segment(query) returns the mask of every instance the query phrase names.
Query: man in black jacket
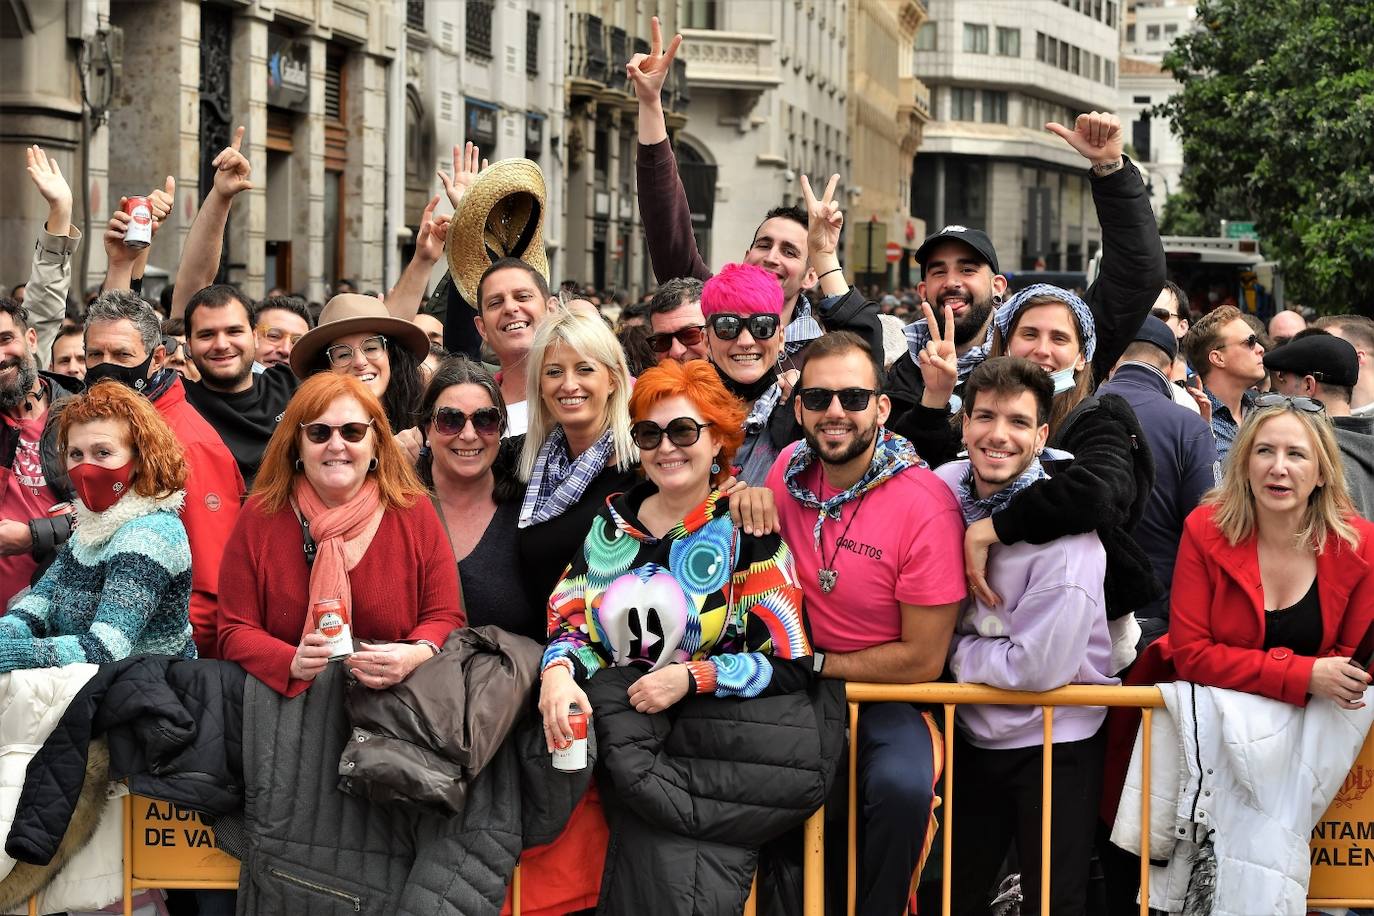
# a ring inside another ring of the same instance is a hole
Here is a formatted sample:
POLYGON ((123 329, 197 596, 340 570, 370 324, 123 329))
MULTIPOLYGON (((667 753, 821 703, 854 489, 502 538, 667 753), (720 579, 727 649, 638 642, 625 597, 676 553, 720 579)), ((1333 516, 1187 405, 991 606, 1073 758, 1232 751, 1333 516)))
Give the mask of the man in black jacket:
MULTIPOLYGON (((1124 137, 1120 120, 1114 115, 1095 112, 1079 116, 1072 131, 1055 122, 1045 125, 1091 163, 1090 182, 1103 238, 1102 270, 1085 297, 1093 315, 1098 343, 1092 364, 1095 378, 1105 379, 1149 311, 1166 280, 1164 253, 1145 185, 1138 169, 1122 154, 1124 137)), ((916 253, 923 275, 917 291, 938 317, 947 305, 954 316, 955 338, 961 381, 981 359, 992 313, 1008 288, 991 241, 981 230, 949 225, 928 238, 916 253)), ((909 410, 920 403, 925 386, 916 358, 932 338, 923 320, 908 327, 909 352, 892 365, 888 393, 894 404, 889 427, 907 436, 902 420, 909 410)))

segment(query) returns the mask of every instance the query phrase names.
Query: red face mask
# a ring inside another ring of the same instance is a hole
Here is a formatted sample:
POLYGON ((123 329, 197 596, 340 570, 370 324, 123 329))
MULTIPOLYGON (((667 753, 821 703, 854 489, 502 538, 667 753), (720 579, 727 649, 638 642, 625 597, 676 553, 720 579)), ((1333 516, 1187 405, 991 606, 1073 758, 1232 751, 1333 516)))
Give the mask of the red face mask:
POLYGON ((110 468, 84 463, 72 467, 68 473, 74 488, 81 501, 90 511, 99 513, 108 510, 128 491, 133 472, 133 465, 130 461, 117 468, 110 468))

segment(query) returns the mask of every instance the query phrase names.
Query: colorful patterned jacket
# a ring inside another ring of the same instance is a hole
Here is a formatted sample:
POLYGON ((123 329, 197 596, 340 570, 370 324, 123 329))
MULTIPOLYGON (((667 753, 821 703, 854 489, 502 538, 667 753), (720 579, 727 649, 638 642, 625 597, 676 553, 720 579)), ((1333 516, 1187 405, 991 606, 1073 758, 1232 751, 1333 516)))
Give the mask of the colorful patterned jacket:
POLYGON ((634 666, 650 672, 679 661, 688 665, 698 692, 721 696, 754 697, 805 688, 809 682, 811 647, 803 626, 802 597, 790 552, 779 536, 754 537, 737 532, 728 515, 728 500, 716 491, 660 540, 649 536, 636 517, 645 499, 657 490, 645 480, 624 494, 613 494, 596 519, 582 547, 557 584, 549 602, 549 640, 542 664, 567 657, 580 681, 609 666, 634 666))

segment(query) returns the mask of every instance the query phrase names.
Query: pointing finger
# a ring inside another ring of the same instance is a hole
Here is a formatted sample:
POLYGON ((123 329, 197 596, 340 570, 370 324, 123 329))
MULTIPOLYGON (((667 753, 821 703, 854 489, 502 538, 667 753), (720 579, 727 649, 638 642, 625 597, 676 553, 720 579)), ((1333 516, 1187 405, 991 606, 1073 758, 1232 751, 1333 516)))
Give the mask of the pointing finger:
POLYGON ((241 125, 236 130, 230 147, 237 152, 240 148, 245 134, 246 127, 241 125))

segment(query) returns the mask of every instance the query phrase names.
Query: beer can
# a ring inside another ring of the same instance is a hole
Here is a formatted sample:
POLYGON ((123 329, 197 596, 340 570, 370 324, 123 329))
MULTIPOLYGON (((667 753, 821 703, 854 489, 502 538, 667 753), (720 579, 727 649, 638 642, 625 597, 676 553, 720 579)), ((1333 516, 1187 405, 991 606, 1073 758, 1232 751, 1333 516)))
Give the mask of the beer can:
POLYGON ((327 645, 330 650, 330 660, 342 659, 352 654, 353 646, 350 623, 347 610, 340 598, 324 598, 315 603, 312 610, 316 630, 327 638, 327 645))
POLYGON ((578 704, 574 703, 570 705, 569 721, 573 735, 571 742, 558 735, 554 743, 555 748, 552 754, 552 764, 555 769, 566 772, 577 772, 586 768, 588 759, 588 732, 589 714, 582 712, 578 704))
POLYGON ((124 239, 124 244, 131 248, 144 248, 150 246, 152 235, 152 211, 148 198, 143 196, 133 196, 125 199, 123 211, 131 216, 124 239))

